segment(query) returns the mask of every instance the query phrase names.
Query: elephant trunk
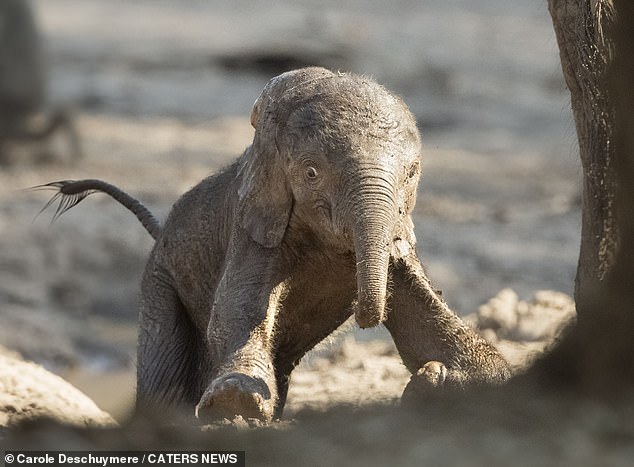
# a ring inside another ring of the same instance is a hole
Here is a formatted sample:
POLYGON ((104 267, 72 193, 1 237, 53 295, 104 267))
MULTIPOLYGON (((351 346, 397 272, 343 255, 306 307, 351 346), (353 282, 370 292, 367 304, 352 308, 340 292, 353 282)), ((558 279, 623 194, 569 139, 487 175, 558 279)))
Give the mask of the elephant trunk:
POLYGON ((365 185, 357 192, 353 202, 356 207, 354 211, 355 221, 352 233, 356 255, 357 269, 358 305, 355 311, 355 319, 361 328, 373 327, 381 323, 385 316, 385 311, 390 250, 397 210, 393 190, 389 183, 376 183, 377 179, 373 177, 375 183, 369 186, 365 185))

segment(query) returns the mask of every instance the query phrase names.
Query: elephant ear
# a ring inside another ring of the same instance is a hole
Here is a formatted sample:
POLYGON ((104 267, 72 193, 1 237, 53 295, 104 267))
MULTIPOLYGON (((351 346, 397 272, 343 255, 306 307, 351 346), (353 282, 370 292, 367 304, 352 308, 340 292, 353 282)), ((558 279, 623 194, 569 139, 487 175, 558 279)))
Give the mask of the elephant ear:
POLYGON ((260 149, 254 144, 245 153, 240 171, 241 183, 238 193, 238 218, 241 225, 256 242, 265 247, 270 248, 276 247, 281 243, 287 227, 292 207, 292 194, 287 184, 285 171, 275 148, 260 149))
POLYGON ((240 184, 238 192, 238 219, 241 225, 256 242, 265 247, 272 248, 280 244, 286 231, 292 207, 292 194, 286 178, 285 165, 276 145, 277 119, 267 104, 270 99, 266 88, 254 103, 251 115, 251 123, 256 130, 253 143, 245 152, 240 163, 240 184))
POLYGON ((293 203, 293 198, 286 172, 286 159, 290 154, 281 154, 278 143, 288 116, 302 99, 314 92, 314 85, 321 80, 335 76, 332 72, 323 68, 312 67, 290 71, 273 78, 267 84, 253 106, 250 121, 255 130, 253 143, 242 157, 239 175, 241 182, 238 193, 238 218, 242 226, 257 243, 269 248, 276 247, 281 243, 288 225, 293 203))

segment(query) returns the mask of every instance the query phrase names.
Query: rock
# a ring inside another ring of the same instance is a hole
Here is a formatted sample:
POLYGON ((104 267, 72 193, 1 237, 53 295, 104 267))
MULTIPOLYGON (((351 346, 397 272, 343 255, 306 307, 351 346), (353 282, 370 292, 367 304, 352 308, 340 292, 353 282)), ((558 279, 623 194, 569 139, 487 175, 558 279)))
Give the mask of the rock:
POLYGON ((507 360, 516 372, 525 370, 541 355, 552 347, 557 341, 562 332, 576 319, 576 311, 573 299, 566 294, 554 291, 539 291, 535 293, 534 299, 529 301, 519 300, 517 295, 512 289, 503 289, 494 297, 479 308, 477 313, 468 316, 468 320, 486 340, 495 346, 507 360))
POLYGON ((65 424, 83 427, 89 426, 96 427, 107 427, 116 425, 114 419, 108 414, 97 407, 94 402, 77 389, 61 378, 49 372, 39 365, 22 360, 18 355, 0 348, 0 427, 11 427, 23 421, 41 418, 48 418, 65 424))
MULTIPOLYGON (((567 325, 574 321, 576 314, 574 301, 568 295, 554 291, 539 291, 535 293, 535 298, 530 301, 520 301, 516 293, 510 289, 503 289, 487 303, 479 307, 476 317, 470 317, 471 321, 476 323, 476 327, 484 335, 490 335, 490 330, 494 331, 499 339, 505 339, 522 342, 527 341, 553 341, 567 325)), ((491 341, 495 340, 489 336, 487 340, 491 341)))
POLYGON ((540 291, 535 294, 535 299, 519 309, 517 326, 508 332, 508 338, 519 341, 543 341, 550 343, 554 341, 568 325, 576 319, 576 311, 574 302, 571 297, 557 291, 540 291))
POLYGON ((493 329, 501 338, 507 330, 515 328, 517 321, 517 313, 518 295, 512 290, 507 288, 502 290, 494 297, 485 304, 479 307, 478 314, 478 328, 483 329, 493 329))

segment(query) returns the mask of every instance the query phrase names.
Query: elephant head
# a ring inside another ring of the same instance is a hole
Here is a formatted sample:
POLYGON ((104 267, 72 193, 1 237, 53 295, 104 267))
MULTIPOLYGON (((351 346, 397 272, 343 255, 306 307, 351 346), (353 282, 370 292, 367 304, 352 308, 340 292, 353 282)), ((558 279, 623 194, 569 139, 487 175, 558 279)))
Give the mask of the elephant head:
POLYGON ((322 68, 305 68, 280 75, 268 83, 254 104, 251 119, 255 132, 253 143, 240 162, 239 219, 243 227, 255 241, 268 248, 275 248, 281 244, 289 224, 306 226, 325 244, 356 257, 358 305, 354 316, 361 327, 375 326, 384 320, 390 255, 394 252, 395 240, 406 239, 413 243, 410 214, 414 206, 420 169, 420 141, 415 119, 402 101, 370 79, 350 74, 334 73, 322 68))

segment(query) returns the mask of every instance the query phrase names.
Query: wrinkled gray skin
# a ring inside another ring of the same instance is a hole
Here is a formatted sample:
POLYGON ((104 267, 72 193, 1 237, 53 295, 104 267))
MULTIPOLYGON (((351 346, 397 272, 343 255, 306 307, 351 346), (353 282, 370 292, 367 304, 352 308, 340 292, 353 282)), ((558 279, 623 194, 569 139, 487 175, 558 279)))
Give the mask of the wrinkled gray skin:
POLYGON ((28 0, 0 0, 0 164, 8 157, 6 143, 15 143, 44 141, 58 130, 64 130, 67 134, 71 156, 75 159, 81 157, 82 152, 78 136, 71 113, 68 109, 54 109, 44 112, 45 90, 45 77, 42 50, 35 21, 28 0))
POLYGON ((353 312, 360 327, 371 327, 383 322, 391 334, 406 366, 414 375, 406 394, 433 386, 500 383, 509 377, 508 367, 500 355, 450 311, 430 284, 415 252, 415 238, 410 214, 414 206, 420 170, 420 143, 415 121, 405 104, 373 81, 350 74, 336 74, 321 68, 308 68, 289 72, 270 80, 254 105, 251 121, 255 129, 254 141, 237 161, 223 172, 207 178, 177 201, 157 239, 143 278, 138 355, 138 404, 192 404, 200 417, 253 417, 266 420, 281 416, 292 371, 303 355, 342 324, 353 312))

